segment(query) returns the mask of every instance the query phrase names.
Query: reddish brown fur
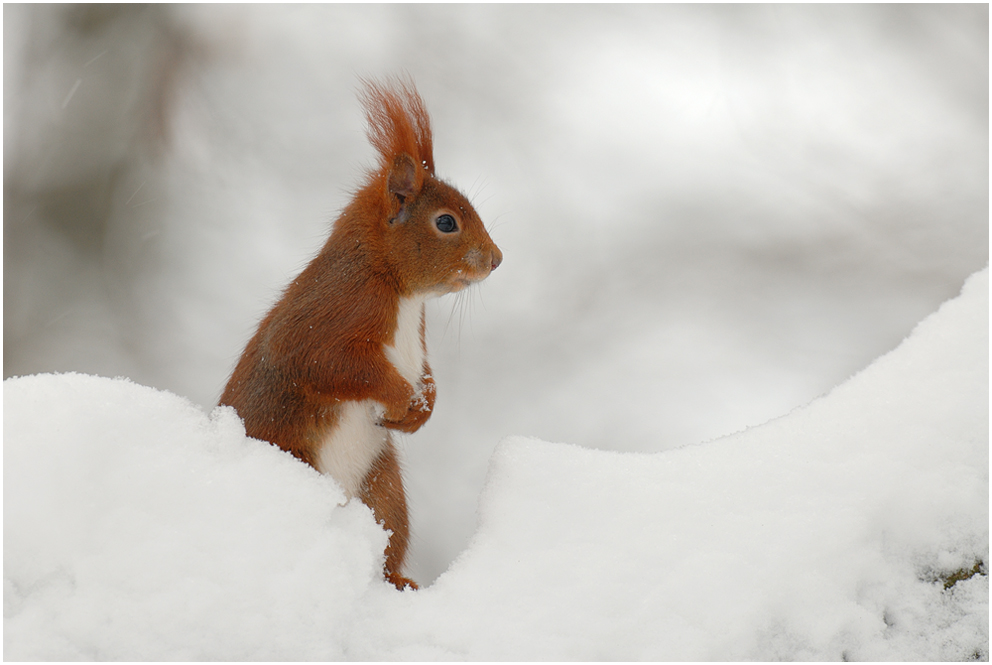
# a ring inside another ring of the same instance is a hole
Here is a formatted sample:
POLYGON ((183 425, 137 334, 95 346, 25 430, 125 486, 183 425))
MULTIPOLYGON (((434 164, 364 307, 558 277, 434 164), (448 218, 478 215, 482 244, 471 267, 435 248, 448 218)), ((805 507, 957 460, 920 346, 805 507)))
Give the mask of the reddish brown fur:
POLYGON ((395 82, 393 89, 373 81, 366 81, 362 98, 370 128, 369 140, 380 154, 380 173, 392 167, 392 161, 398 154, 408 154, 418 163, 423 165, 430 175, 434 176, 433 144, 430 120, 422 100, 412 87, 402 82, 395 82))
POLYGON ((385 578, 401 590, 406 586, 417 588, 416 583, 402 575, 401 568, 407 549, 409 537, 409 525, 401 472, 395 449, 390 444, 386 451, 377 458, 366 478, 359 495, 362 501, 371 508, 379 521, 392 531, 386 550, 385 578))
MULTIPOLYGON (((369 82, 363 99, 369 124, 369 140, 380 154, 380 163, 337 220, 323 249, 290 285, 260 325, 244 351, 219 402, 234 407, 243 419, 249 436, 269 441, 318 469, 320 447, 339 424, 343 402, 373 400, 385 409, 379 427, 406 432, 416 431, 430 417, 436 389, 426 359, 422 310, 419 342, 425 353, 419 385, 411 385, 386 356, 385 348, 395 343, 400 299, 423 294, 441 295, 485 278, 502 260, 471 204, 459 192, 434 176, 431 127, 423 102, 411 85, 396 83, 390 86, 369 82), (458 223, 457 233, 442 233, 434 223, 443 214, 453 215, 458 223)), ((391 440, 368 470, 357 496, 373 510, 377 520, 392 532, 386 552, 385 577, 399 588, 416 585, 400 574, 408 542, 409 526, 399 463, 391 440)))

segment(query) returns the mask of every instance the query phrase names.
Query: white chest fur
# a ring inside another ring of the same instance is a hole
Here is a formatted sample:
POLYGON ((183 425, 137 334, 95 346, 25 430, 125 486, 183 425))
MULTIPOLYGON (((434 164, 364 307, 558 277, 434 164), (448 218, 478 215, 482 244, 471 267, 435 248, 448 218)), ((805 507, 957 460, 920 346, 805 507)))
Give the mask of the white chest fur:
POLYGON ((320 448, 317 463, 320 472, 331 476, 340 483, 349 497, 357 495, 368 472, 375 460, 385 448, 388 441, 388 430, 377 424, 384 409, 373 400, 342 402, 335 426, 329 431, 320 448))
MULTIPOLYGON (((320 471, 333 477, 340 483, 349 497, 357 495, 368 472, 375 460, 385 448, 389 439, 389 432, 379 424, 384 408, 374 400, 342 402, 336 425, 328 433, 319 451, 317 462, 320 471)), ((423 367, 425 352, 420 332, 425 296, 400 299, 394 343, 383 348, 387 358, 399 372, 417 391, 423 367)))
POLYGON ((398 309, 397 326, 394 337, 393 344, 384 348, 386 356, 399 372, 416 390, 422 373, 425 355, 424 346, 421 336, 421 324, 426 296, 414 296, 416 297, 401 298, 398 309))

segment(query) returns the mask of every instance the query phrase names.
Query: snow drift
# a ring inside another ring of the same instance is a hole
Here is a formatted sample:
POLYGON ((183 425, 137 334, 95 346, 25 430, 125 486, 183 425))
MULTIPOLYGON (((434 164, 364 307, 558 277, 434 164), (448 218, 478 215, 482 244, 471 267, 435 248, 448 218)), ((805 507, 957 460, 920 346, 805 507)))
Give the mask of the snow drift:
POLYGON ((221 407, 208 415, 184 398, 129 382, 76 374, 30 376, 4 381, 4 656, 8 659, 745 659, 987 659, 988 655, 988 269, 969 279, 960 295, 918 326, 903 344, 821 399, 767 424, 715 441, 655 454, 604 452, 520 437, 507 438, 495 451, 479 507, 480 526, 468 548, 433 585, 418 592, 397 592, 378 578, 385 537, 363 505, 346 501, 337 485, 265 443, 247 439, 234 412, 221 407))

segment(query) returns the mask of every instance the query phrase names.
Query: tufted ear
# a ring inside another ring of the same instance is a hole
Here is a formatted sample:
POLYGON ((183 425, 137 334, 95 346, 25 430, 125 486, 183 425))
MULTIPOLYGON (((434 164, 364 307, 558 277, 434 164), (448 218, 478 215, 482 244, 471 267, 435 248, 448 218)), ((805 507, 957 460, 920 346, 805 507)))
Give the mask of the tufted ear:
POLYGON ((405 153, 401 153, 395 157, 388 176, 388 192, 396 198, 401 206, 409 199, 415 196, 419 191, 422 181, 423 174, 419 174, 412 157, 405 153), (418 174, 421 177, 418 182, 418 174))

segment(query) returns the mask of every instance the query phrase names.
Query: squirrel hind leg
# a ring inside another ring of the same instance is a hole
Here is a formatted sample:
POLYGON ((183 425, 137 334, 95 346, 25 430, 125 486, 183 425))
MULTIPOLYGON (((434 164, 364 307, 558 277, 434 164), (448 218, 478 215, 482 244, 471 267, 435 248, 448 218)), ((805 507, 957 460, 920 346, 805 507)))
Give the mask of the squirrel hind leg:
POLYGON ((387 570, 385 573, 385 580, 395 586, 398 590, 403 591, 409 588, 413 590, 419 589, 417 583, 410 579, 401 575, 391 573, 387 570))
POLYGON ((407 588, 418 589, 417 584, 401 574, 409 542, 409 522, 405 495, 397 453, 391 440, 388 440, 384 451, 377 457, 365 478, 358 495, 362 502, 372 509, 376 521, 391 533, 385 552, 384 578, 400 590, 407 588))

